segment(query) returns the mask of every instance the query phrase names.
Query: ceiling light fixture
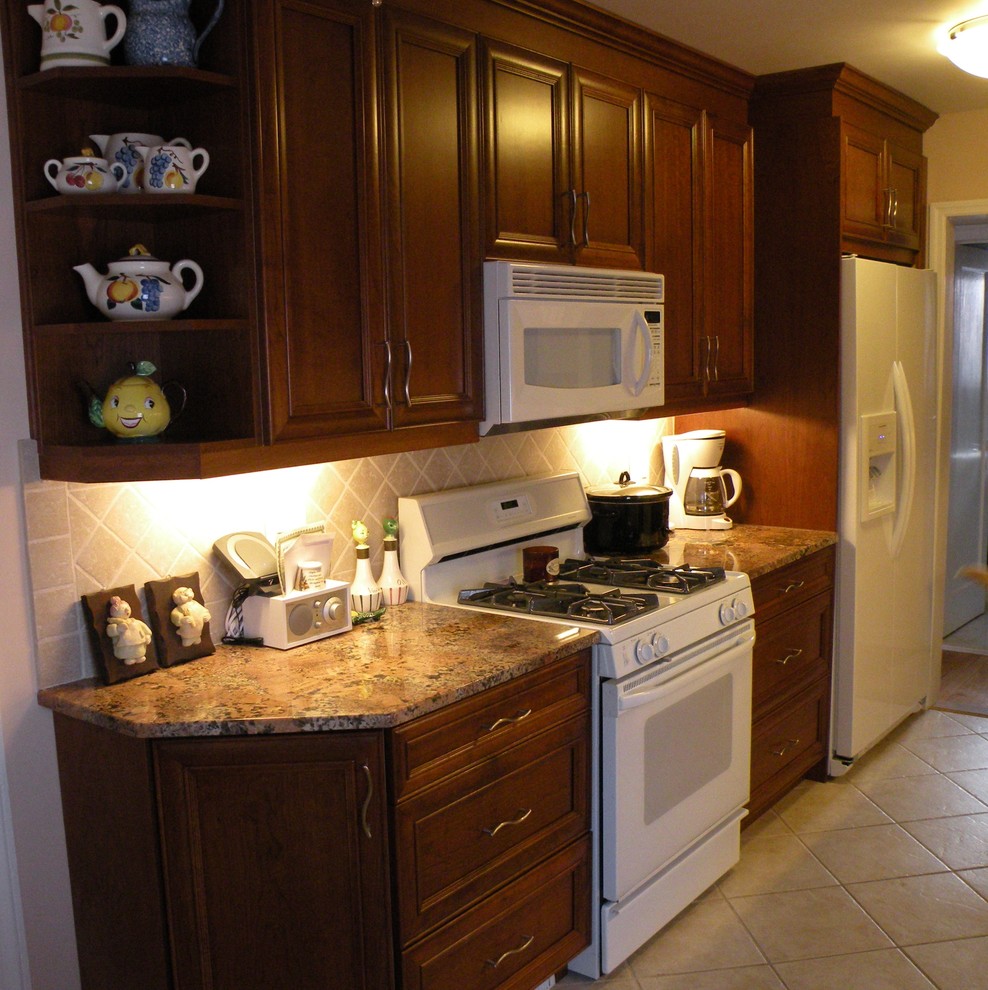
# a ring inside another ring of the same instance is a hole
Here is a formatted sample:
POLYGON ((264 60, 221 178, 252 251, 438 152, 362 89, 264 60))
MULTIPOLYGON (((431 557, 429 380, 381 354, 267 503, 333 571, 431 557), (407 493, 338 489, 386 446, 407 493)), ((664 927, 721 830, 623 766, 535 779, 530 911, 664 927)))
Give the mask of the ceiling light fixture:
POLYGON ((988 14, 960 22, 952 27, 938 49, 943 54, 962 70, 981 77, 988 77, 988 14))

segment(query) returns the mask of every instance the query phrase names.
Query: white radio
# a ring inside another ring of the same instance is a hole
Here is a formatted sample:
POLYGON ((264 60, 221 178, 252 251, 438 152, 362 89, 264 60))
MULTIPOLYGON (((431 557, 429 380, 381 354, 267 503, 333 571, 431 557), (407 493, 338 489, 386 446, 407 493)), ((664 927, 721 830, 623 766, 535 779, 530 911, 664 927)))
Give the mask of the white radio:
POLYGON ((323 589, 298 591, 276 596, 251 595, 244 600, 242 606, 244 635, 249 638, 261 638, 265 646, 284 650, 350 630, 352 626, 349 586, 346 582, 327 580, 323 589))

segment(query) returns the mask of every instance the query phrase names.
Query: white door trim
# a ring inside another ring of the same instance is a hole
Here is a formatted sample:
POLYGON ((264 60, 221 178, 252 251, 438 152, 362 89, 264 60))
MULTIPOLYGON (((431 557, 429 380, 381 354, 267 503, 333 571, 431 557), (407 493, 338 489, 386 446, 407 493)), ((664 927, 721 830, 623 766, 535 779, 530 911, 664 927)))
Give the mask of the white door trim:
POLYGON ((30 990, 25 934, 16 865, 3 736, 0 731, 0 987, 12 990, 30 990))
MULTIPOLYGON (((938 425, 937 448, 937 486, 933 524, 934 538, 934 563, 933 588, 943 589, 945 585, 948 509, 948 492, 952 398, 953 324, 950 302, 954 273, 954 226, 965 221, 974 222, 975 218, 988 217, 988 200, 934 202, 929 206, 927 247, 928 265, 938 273, 937 318, 937 346, 940 370, 937 406, 938 425)), ((943 615, 943 591, 934 596, 931 651, 932 661, 927 701, 929 707, 936 703, 940 686, 943 615)))

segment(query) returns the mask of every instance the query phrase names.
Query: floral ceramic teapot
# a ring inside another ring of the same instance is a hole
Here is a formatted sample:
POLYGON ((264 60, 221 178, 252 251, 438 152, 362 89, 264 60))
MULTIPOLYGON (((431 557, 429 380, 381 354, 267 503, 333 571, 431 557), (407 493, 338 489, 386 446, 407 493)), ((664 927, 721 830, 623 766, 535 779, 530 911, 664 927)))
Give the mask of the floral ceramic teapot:
POLYGON ((89 263, 73 267, 84 280, 89 301, 111 320, 168 320, 187 308, 200 292, 203 284, 203 271, 196 262, 186 259, 169 266, 167 262, 154 258, 143 245, 138 244, 130 249, 128 256, 108 264, 108 272, 103 276, 89 263), (192 286, 186 290, 181 273, 186 270, 191 271, 195 277, 192 286))
POLYGON ((142 361, 131 365, 131 374, 115 381, 101 400, 90 388, 89 418, 93 425, 105 429, 119 440, 142 441, 157 440, 173 419, 171 407, 164 393, 165 388, 173 387, 177 390, 180 400, 176 417, 185 409, 186 390, 176 382, 168 382, 160 386, 150 377, 157 369, 151 362, 142 361))

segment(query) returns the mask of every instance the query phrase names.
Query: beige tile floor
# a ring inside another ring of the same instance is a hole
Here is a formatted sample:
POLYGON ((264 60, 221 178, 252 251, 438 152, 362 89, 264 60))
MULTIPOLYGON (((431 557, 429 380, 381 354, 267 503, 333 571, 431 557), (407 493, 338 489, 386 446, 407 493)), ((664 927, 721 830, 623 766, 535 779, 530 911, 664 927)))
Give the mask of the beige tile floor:
POLYGON ((622 990, 972 990, 988 987, 988 718, 928 710, 912 717, 843 777, 826 783, 805 781, 743 833, 741 863, 612 974, 596 982, 572 973, 556 985, 568 988, 591 986, 622 990))

